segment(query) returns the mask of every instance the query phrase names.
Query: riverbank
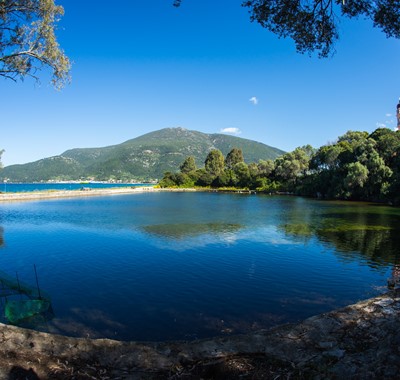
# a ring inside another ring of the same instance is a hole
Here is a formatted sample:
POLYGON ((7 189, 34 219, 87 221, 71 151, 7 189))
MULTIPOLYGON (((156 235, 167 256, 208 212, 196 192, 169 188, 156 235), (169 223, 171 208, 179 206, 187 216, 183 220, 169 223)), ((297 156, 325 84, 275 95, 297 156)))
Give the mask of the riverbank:
POLYGON ((163 189, 150 186, 145 186, 141 187, 133 187, 111 188, 91 189, 83 187, 79 190, 64 190, 60 191, 56 190, 40 191, 25 192, 9 193, 0 193, 0 202, 27 201, 50 199, 65 198, 100 196, 116 195, 140 193, 168 191, 174 191, 178 192, 187 191, 196 191, 196 189, 163 189))
POLYGON ((247 335, 223 337, 189 342, 166 342, 162 343, 144 342, 123 342, 104 339, 95 340, 64 337, 0 324, 0 378, 9 379, 206 379, 335 379, 339 378, 354 379, 397 379, 400 372, 400 290, 394 290, 383 295, 337 310, 310 318, 298 324, 281 326, 247 335))

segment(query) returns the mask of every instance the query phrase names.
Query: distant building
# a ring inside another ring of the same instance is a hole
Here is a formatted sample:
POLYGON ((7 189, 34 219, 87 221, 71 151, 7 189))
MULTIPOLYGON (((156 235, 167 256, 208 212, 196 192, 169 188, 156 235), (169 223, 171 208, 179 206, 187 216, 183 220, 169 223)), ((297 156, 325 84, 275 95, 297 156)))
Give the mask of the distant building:
POLYGON ((397 119, 397 130, 400 130, 400 98, 399 101, 397 105, 397 113, 396 111, 397 119))

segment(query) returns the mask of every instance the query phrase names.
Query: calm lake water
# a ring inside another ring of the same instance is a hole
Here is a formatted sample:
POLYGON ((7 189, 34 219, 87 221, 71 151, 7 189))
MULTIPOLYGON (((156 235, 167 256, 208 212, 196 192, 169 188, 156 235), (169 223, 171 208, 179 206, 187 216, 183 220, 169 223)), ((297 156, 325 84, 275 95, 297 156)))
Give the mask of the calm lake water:
POLYGON ((328 202, 294 197, 209 193, 145 193, 140 194, 0 204, 0 269, 12 277, 17 272, 20 280, 31 285, 35 284, 33 263, 37 268, 41 290, 51 296, 55 318, 36 328, 72 336, 104 337, 125 340, 153 340, 194 339, 226 334, 247 332, 288 322, 294 322, 386 291, 386 281, 398 259, 397 253, 400 242, 400 209, 362 203, 328 202))

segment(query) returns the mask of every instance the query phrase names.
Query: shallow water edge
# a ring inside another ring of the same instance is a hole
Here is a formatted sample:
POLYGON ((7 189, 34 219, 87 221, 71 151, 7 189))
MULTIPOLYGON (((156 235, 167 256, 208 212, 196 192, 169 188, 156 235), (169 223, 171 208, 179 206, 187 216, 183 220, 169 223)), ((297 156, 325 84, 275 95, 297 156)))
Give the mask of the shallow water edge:
POLYGON ((249 363, 250 358, 258 358, 260 363, 273 363, 275 374, 289 374, 296 378, 337 378, 344 376, 349 379, 362 378, 378 378, 395 379, 400 369, 400 353, 398 343, 400 339, 400 289, 333 311, 309 318, 298 324, 281 326, 248 334, 187 342, 124 342, 106 339, 71 338, 0 324, 0 378, 11 378, 12 373, 32 374, 41 379, 72 378, 84 378, 155 379, 166 378, 198 378, 190 375, 205 373, 203 368, 225 363, 219 370, 230 378, 263 378, 259 368, 237 365, 243 361, 249 363), (228 363, 234 363, 235 368, 230 368, 228 363))

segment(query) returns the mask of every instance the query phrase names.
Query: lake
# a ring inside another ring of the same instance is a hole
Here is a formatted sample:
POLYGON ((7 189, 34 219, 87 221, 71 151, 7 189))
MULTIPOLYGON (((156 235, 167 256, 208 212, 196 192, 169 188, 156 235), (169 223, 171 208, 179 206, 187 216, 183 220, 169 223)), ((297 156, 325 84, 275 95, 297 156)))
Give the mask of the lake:
POLYGON ((54 317, 33 327, 41 330, 73 336, 127 340, 158 340, 195 339, 227 334, 244 333, 289 322, 293 322, 385 292, 387 280, 398 261, 398 249, 400 242, 400 209, 364 203, 320 201, 296 197, 211 193, 155 193, 51 200, 0 204, 0 268, 3 273, 35 287, 34 263, 37 269, 40 289, 51 297, 54 317))

